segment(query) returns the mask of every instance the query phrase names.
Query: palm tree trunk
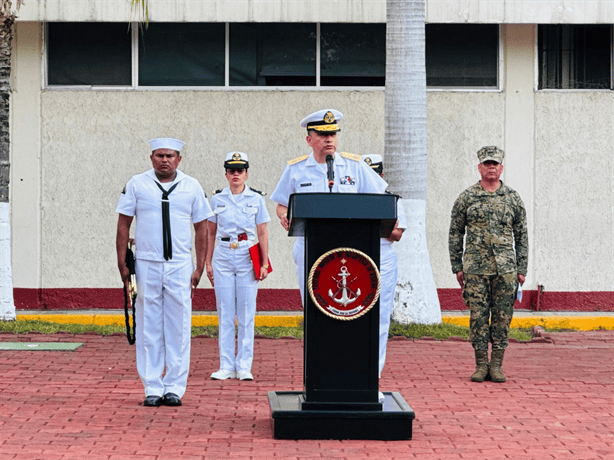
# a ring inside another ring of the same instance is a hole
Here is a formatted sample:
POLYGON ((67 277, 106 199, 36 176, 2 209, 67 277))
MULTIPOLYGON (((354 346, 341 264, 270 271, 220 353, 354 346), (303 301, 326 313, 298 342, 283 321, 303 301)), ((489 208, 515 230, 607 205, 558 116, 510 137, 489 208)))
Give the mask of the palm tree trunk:
POLYGON ((9 128, 10 112, 10 96, 11 50, 12 30, 15 14, 11 10, 11 1, 3 0, 0 9, 0 320, 15 320, 16 316, 13 295, 13 287, 11 257, 11 240, 9 192, 10 170, 10 132, 9 128))
POLYGON ((385 119, 385 170, 391 193, 400 194, 409 226, 396 247, 399 263, 399 277, 392 318, 402 324, 416 323, 433 324, 441 322, 441 313, 426 242, 425 222, 427 183, 427 147, 426 126, 427 108, 425 54, 425 0, 387 0, 385 119))

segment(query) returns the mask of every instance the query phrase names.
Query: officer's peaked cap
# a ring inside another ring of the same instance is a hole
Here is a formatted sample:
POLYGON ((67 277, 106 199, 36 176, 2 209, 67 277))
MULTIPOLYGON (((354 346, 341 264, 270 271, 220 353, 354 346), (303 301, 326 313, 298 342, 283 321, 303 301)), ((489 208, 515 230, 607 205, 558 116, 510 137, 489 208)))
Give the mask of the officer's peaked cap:
POLYGON ((323 109, 309 115, 302 120, 300 126, 309 130, 314 130, 323 133, 328 133, 339 132, 340 129, 337 123, 343 118, 343 114, 335 109, 323 109))
POLYGON ((383 160, 381 155, 377 154, 367 154, 362 156, 363 159, 376 173, 381 174, 383 171, 383 160))
POLYGON ((227 153, 225 158, 224 165, 224 169, 248 169, 249 166, 248 157, 246 153, 236 151, 232 151, 227 153))

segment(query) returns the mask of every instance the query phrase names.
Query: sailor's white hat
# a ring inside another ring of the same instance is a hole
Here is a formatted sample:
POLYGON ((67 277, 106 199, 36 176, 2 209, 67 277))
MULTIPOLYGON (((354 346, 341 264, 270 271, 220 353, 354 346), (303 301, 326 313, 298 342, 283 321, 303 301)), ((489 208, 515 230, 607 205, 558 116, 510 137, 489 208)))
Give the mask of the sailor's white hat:
POLYGON ((170 149, 175 151, 180 152, 181 148, 186 144, 182 141, 174 138, 156 138, 147 142, 150 144, 152 151, 159 149, 170 149))

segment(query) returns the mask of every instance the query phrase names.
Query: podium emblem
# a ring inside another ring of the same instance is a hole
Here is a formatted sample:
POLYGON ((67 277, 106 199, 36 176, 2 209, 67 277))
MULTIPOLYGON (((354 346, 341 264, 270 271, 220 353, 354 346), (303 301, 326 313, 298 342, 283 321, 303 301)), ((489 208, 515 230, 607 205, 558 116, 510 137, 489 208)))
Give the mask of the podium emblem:
POLYGON ((337 248, 325 253, 315 262, 310 271, 308 281, 309 295, 316 306, 325 314, 338 320, 350 320, 360 317, 369 311, 378 299, 380 291, 380 275, 377 267, 371 258, 363 252, 350 248, 337 248))

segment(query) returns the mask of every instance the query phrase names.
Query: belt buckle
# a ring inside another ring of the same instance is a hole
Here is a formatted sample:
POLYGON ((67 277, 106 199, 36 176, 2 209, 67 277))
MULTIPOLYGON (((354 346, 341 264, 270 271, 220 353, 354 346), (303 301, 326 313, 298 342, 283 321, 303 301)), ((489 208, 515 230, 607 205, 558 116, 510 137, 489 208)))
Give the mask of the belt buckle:
POLYGON ((238 242, 231 242, 229 246, 232 249, 237 249, 239 246, 238 242))

